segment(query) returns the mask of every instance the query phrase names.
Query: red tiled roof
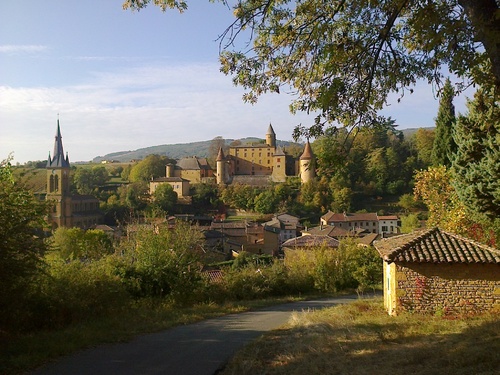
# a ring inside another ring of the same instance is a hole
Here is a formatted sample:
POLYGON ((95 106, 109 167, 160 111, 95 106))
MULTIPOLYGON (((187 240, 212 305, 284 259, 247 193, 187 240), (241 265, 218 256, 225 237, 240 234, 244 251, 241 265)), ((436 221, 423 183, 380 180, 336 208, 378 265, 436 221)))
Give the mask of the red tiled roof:
POLYGON ((339 245, 339 241, 335 239, 328 236, 316 235, 307 235, 299 237, 293 238, 286 241, 282 244, 283 247, 296 248, 310 247, 325 246, 337 248, 339 245))
POLYGON ((330 211, 321 217, 321 218, 329 223, 334 222, 343 222, 364 221, 378 221, 379 219, 376 213, 334 213, 330 211))
POLYGON ((311 228, 303 233, 306 235, 325 235, 331 237, 344 237, 349 235, 350 234, 348 230, 334 226, 328 225, 322 225, 324 226, 319 226, 311 228))
POLYGON ((222 271, 220 270, 206 270, 208 271, 203 271, 202 276, 211 282, 218 283, 223 281, 224 275, 222 271))
POLYGON ((357 239, 357 241, 359 244, 366 245, 368 246, 373 244, 373 243, 379 236, 379 234, 375 233, 370 233, 366 235, 357 239))
POLYGON ((374 242, 374 245, 384 260, 390 263, 395 262, 438 263, 463 263, 467 264, 478 263, 483 263, 500 264, 500 251, 496 249, 478 243, 469 239, 443 231, 438 228, 433 228, 422 231, 418 231, 411 233, 380 240, 374 242))
POLYGON ((378 220, 398 220, 398 216, 394 215, 390 215, 386 216, 378 216, 378 220))

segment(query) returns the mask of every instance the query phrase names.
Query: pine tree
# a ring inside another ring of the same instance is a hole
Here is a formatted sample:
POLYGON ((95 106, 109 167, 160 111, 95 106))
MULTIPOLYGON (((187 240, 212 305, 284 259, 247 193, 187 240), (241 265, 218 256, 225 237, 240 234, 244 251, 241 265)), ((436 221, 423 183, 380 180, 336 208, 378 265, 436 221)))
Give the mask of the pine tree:
POLYGON ((441 98, 439 102, 438 114, 435 120, 436 127, 435 136, 432 153, 432 161, 434 166, 443 165, 447 167, 451 167, 451 155, 456 151, 456 145, 452 135, 452 130, 456 121, 454 104, 453 106, 454 91, 450 80, 447 79, 443 88, 441 98))
POLYGON ((457 145, 457 150, 453 160, 454 185, 460 198, 472 212, 494 219, 500 216, 500 106, 493 93, 480 88, 474 96, 474 100, 469 100, 467 104, 468 112, 465 116, 459 116, 454 131, 454 138, 457 145))

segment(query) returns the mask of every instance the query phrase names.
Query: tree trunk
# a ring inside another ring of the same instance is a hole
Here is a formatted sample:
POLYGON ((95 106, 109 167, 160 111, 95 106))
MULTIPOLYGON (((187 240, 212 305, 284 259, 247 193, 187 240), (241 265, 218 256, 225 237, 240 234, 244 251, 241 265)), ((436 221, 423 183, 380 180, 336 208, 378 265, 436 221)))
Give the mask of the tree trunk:
POLYGON ((500 90, 500 10, 497 0, 458 0, 458 2, 464 9, 474 29, 476 39, 482 43, 485 49, 486 53, 490 60, 492 65, 492 72, 495 78, 495 86, 500 90))

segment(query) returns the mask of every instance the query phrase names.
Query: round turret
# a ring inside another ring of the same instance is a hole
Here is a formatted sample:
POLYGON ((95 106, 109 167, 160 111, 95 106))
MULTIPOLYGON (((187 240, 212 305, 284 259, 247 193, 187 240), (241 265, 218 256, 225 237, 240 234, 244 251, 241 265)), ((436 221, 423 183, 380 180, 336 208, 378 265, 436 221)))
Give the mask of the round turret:
POLYGON ((309 141, 307 141, 303 153, 300 157, 300 172, 301 182, 304 183, 311 181, 315 178, 315 169, 313 164, 314 158, 311 147, 309 141))
POLYGON ((266 134, 266 144, 270 146, 271 147, 276 147, 276 135, 273 128, 271 124, 270 123, 266 134))
POLYGON ((225 162, 225 157, 222 148, 220 146, 218 155, 216 161, 216 180, 217 184, 224 184, 227 180, 227 176, 225 162))

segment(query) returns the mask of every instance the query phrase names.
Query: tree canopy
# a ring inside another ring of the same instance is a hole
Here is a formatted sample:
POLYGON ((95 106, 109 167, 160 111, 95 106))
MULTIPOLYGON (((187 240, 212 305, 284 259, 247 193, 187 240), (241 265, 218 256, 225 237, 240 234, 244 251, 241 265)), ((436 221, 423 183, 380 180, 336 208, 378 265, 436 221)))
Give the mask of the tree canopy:
POLYGON ((41 230, 45 225, 44 217, 47 212, 47 206, 36 197, 14 177, 10 163, 10 159, 0 161, 0 302, 0 330, 5 321, 12 317, 13 312, 17 303, 23 295, 31 278, 39 271, 42 265, 41 257, 45 249, 41 230))
MULTIPOLYGON (((402 97, 413 91, 414 84, 421 79, 440 86, 444 67, 463 80, 463 85, 469 82, 500 87, 500 35, 499 2, 495 0, 454 0, 432 1, 406 0, 298 0, 240 0, 233 6, 236 19, 220 36, 222 50, 220 57, 222 71, 233 76, 234 83, 247 89, 243 100, 254 103, 263 93, 290 90, 294 97, 291 107, 292 112, 304 111, 318 114, 313 125, 308 129, 298 126, 293 135, 319 135, 326 124, 338 123, 348 126, 377 124, 380 120, 377 113, 385 104, 389 93, 396 92, 402 97), (248 43, 238 43, 237 38, 249 38, 248 43)), ((164 9, 173 8, 183 11, 187 9, 187 2, 180 0, 126 0, 122 7, 139 10, 151 3, 164 9)), ((230 0, 218 0, 229 6, 230 0)))
POLYGON ((453 103, 454 94, 452 85, 450 80, 448 78, 445 83, 439 103, 438 113, 435 122, 436 125, 435 136, 432 153, 432 160, 434 165, 444 165, 449 168, 451 165, 451 159, 456 147, 452 134, 453 128, 456 120, 455 115, 455 109, 453 103))
POLYGON ((486 215, 490 220, 500 217, 500 105, 493 97, 491 91, 479 89, 474 96, 473 100, 467 102, 468 113, 459 117, 454 129, 453 136, 457 145, 457 150, 453 157, 452 170, 454 174, 453 184, 460 198, 472 212, 481 215, 486 215))
POLYGON ((153 178, 160 177, 164 177, 166 173, 166 165, 173 161, 165 156, 163 156, 153 154, 149 155, 131 168, 130 173, 128 177, 131 182, 148 181, 153 178))

